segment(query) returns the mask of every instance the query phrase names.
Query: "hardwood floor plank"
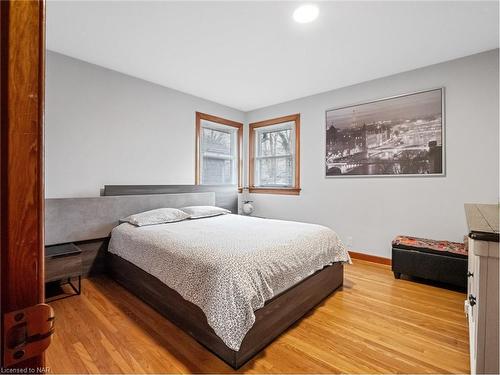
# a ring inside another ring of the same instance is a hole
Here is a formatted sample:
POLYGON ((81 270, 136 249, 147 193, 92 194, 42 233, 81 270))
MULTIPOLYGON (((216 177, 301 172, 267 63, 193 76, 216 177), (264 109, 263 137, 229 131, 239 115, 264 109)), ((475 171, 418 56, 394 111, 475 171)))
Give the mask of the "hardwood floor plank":
MULTIPOLYGON (((462 306, 466 294, 421 283, 394 279, 389 267, 355 259, 353 265, 345 266, 345 285, 284 333, 236 373, 469 373, 468 332, 462 306)), ((83 295, 52 302, 56 313, 57 325, 53 343, 47 353, 47 364, 54 373, 234 373, 230 367, 146 304, 106 277, 83 280, 83 295)))
MULTIPOLYGON (((399 333, 404 334, 413 331, 412 335, 419 338, 425 337, 429 340, 433 340, 451 350, 459 350, 463 353, 468 353, 468 339, 461 331, 444 331, 441 324, 434 322, 430 322, 426 319, 418 316, 413 316, 405 311, 397 312, 392 309, 388 311, 381 309, 374 311, 367 307, 360 303, 354 303, 350 302, 348 306, 352 306, 353 309, 356 309, 367 323, 380 326, 387 330, 391 330, 395 333, 399 333)), ((336 309, 328 309, 326 314, 337 314, 336 309)))
MULTIPOLYGON (((370 363, 375 364, 378 362, 387 366, 383 372, 387 372, 388 363, 394 367, 392 372, 400 372, 409 373, 424 372, 441 373, 446 372, 430 363, 426 363, 411 356, 406 355, 407 346, 398 347, 402 342, 395 342, 395 340, 384 333, 381 335, 369 330, 359 324, 359 319, 354 320, 342 318, 337 323, 338 317, 337 315, 335 321, 321 317, 314 319, 310 319, 302 323, 301 326, 304 330, 304 337, 307 337, 307 342, 312 341, 315 336, 319 345, 326 346, 325 342, 331 341, 331 345, 334 345, 332 351, 346 354, 362 363, 370 363), (325 330, 331 334, 325 335, 325 330), (396 344, 397 349, 393 348, 396 344)), ((393 334, 399 335, 399 332, 389 331, 393 334)), ((414 350, 413 353, 419 353, 419 350, 414 350)), ((374 368, 370 370, 365 372, 373 372, 374 368)), ((366 316, 361 314, 361 319, 366 316)), ((319 313, 315 311, 315 316, 319 313)))
POLYGON ((78 354, 88 372, 91 373, 99 373, 100 371, 98 367, 96 366, 92 357, 85 347, 81 342, 76 342, 78 343, 73 344, 73 346, 75 350, 78 354))

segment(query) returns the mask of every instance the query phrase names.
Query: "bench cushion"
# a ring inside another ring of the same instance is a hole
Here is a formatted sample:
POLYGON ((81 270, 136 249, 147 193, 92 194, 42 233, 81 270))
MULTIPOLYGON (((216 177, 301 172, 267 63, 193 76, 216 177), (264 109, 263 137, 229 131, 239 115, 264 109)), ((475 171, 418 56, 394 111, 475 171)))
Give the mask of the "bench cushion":
POLYGON ((407 249, 430 253, 446 255, 450 256, 463 257, 463 258, 467 257, 468 252, 465 244, 456 242, 432 240, 408 236, 397 236, 392 242, 392 247, 398 249, 407 249))

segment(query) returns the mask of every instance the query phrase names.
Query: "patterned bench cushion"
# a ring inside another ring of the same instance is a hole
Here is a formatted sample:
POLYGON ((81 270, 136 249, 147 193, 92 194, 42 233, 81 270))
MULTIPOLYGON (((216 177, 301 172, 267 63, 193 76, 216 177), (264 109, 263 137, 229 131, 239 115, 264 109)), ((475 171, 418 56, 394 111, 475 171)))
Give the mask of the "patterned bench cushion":
POLYGON ((461 257, 466 257, 468 253, 466 245, 462 243, 446 241, 442 241, 406 236, 397 236, 392 242, 392 246, 395 248, 404 249, 408 249, 433 253, 449 253, 447 254, 461 257))

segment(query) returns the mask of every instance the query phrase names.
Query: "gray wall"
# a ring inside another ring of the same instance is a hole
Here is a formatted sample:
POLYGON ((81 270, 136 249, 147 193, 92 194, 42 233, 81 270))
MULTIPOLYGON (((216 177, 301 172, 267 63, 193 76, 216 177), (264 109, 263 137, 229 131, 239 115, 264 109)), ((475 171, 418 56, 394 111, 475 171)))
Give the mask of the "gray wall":
POLYGON ((101 187, 106 184, 194 184, 195 162, 195 112, 199 111, 242 122, 245 113, 209 101, 173 90, 56 53, 47 51, 46 91, 45 148, 46 198, 97 196, 101 187))
POLYGON ((352 236, 351 248, 358 251, 390 258, 390 241, 397 233, 441 239, 461 241, 466 231, 463 202, 496 202, 498 198, 499 164, 499 136, 498 49, 484 53, 344 88, 257 110, 247 113, 247 123, 301 112, 301 176, 302 191, 300 196, 288 196, 252 194, 256 208, 255 214, 270 217, 319 223, 335 229, 347 243, 352 236), (446 177, 376 178, 344 178, 328 179, 324 178, 325 109, 441 86, 445 86, 446 118, 446 177))
MULTIPOLYGON (((498 198, 499 165, 498 70, 498 49, 461 59, 245 113, 106 69, 51 52, 47 52, 46 103, 46 197, 70 197, 97 196, 103 184, 194 184, 195 111, 201 111, 246 123, 301 112, 301 176, 302 192, 300 196, 287 196, 254 194, 256 215, 317 223, 332 227, 347 243, 352 236, 351 249, 386 257, 390 257, 390 241, 397 233, 460 241, 466 230, 463 208, 463 202, 496 202, 498 198), (446 87, 446 177, 416 178, 352 178, 324 179, 324 153, 325 109, 441 86, 446 87)), ((247 156, 247 130, 244 134, 244 155, 247 156)))

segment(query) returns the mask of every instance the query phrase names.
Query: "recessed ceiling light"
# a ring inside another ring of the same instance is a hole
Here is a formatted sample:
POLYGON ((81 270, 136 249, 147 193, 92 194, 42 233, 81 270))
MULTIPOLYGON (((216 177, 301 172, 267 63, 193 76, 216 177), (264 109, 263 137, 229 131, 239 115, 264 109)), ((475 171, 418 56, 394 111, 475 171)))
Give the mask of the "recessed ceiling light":
POLYGON ((299 23, 308 23, 313 21, 317 18, 319 14, 319 10, 317 6, 312 4, 307 4, 299 6, 294 12, 293 15, 294 20, 299 23))

